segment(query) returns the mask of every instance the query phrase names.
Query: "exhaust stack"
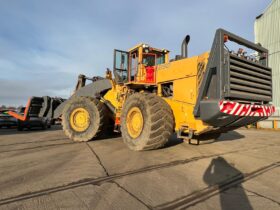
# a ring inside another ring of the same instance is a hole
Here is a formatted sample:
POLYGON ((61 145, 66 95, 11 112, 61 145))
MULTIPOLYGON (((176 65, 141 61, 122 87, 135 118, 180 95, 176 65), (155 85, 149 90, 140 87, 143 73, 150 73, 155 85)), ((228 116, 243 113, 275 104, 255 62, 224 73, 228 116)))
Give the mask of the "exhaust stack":
POLYGON ((187 58, 188 56, 188 44, 190 40, 190 35, 187 35, 183 41, 181 45, 181 58, 187 58))

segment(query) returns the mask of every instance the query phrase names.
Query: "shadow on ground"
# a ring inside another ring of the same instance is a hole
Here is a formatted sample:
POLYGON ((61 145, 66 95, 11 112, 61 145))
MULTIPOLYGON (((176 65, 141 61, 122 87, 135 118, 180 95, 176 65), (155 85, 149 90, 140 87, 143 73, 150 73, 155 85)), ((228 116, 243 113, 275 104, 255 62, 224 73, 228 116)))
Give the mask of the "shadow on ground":
POLYGON ((213 159, 203 175, 204 182, 210 186, 217 186, 219 190, 219 194, 221 209, 224 210, 238 209, 241 210, 251 210, 253 209, 246 194, 245 190, 242 185, 243 184, 237 184, 233 189, 229 191, 225 191, 223 185, 224 187, 224 181, 229 179, 238 175, 241 179, 240 183, 242 183, 244 176, 241 172, 230 164, 222 157, 218 157, 213 159))
MULTIPOLYGON (((16 128, 6 129, 0 129, 0 136, 3 135, 11 135, 24 134, 37 133, 44 132, 42 133, 55 131, 59 130, 63 130, 62 129, 61 125, 54 125, 49 129, 43 130, 39 128, 34 128, 30 130, 17 131, 17 129, 16 128)), ((219 138, 215 139, 203 140, 199 143, 202 144, 211 144, 216 142, 227 141, 239 140, 245 137, 237 132, 238 131, 231 131, 228 133, 222 134, 219 138)), ((163 149, 171 147, 184 143, 184 140, 182 139, 177 138, 176 134, 174 133, 166 144, 162 149, 163 149)), ((108 132, 108 133, 104 135, 94 139, 88 142, 95 141, 100 141, 112 139, 121 138, 121 134, 119 133, 108 132)))
POLYGON ((175 146, 184 142, 182 139, 177 138, 176 134, 173 134, 169 140, 166 144, 162 149, 171 147, 175 146))
MULTIPOLYGON (((221 135, 220 137, 216 138, 205 139, 200 141, 200 144, 210 144, 223 141, 229 141, 240 140, 244 138, 245 138, 245 136, 241 134, 236 131, 230 131, 230 132, 222 134, 221 135)), ((177 138, 176 134, 173 134, 173 135, 169 140, 167 144, 166 144, 164 148, 162 148, 162 149, 175 146, 179 144, 184 143, 184 140, 182 139, 177 138)))
POLYGON ((18 131, 16 127, 7 129, 1 128, 0 131, 0 135, 10 135, 23 134, 36 133, 43 132, 47 132, 59 130, 62 130, 62 127, 59 125, 56 125, 52 126, 52 127, 48 129, 48 128, 44 130, 40 128, 33 128, 29 130, 30 129, 26 129, 22 131, 18 131))
POLYGON ((216 141, 226 141, 239 140, 245 138, 245 136, 236 131, 230 131, 227 133, 222 134, 219 138, 216 139, 216 141))
POLYGON ((211 144, 224 141, 233 141, 240 140, 245 138, 245 136, 236 131, 229 131, 229 132, 221 134, 218 138, 213 138, 207 139, 207 138, 203 140, 200 141, 200 144, 211 144))

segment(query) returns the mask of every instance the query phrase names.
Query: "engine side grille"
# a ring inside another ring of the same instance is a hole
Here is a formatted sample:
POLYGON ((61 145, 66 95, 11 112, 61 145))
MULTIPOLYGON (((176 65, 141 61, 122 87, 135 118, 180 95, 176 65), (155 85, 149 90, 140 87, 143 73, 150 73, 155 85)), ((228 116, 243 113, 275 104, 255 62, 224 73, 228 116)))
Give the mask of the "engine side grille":
POLYGON ((267 67, 260 64, 235 55, 230 53, 229 60, 229 93, 228 95, 230 99, 240 100, 259 101, 268 102, 272 100, 272 74, 271 69, 267 67))

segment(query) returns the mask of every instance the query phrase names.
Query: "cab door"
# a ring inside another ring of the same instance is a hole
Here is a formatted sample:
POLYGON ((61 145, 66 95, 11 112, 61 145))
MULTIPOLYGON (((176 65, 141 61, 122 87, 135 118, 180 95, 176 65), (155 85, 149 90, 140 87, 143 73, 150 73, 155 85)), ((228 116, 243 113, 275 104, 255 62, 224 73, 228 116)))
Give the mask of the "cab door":
POLYGON ((115 49, 114 52, 114 71, 113 71, 115 79, 118 84, 123 83, 129 82, 128 81, 128 63, 129 53, 125 51, 115 49))

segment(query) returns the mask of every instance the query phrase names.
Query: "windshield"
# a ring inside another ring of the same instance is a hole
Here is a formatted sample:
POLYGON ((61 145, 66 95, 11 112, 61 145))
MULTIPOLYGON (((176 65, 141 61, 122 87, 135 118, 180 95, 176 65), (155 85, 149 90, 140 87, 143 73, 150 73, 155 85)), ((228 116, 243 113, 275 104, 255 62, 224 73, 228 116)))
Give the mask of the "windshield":
POLYGON ((155 66, 155 54, 143 54, 143 64, 147 66, 155 66))
POLYGON ((165 63, 165 56, 166 55, 162 54, 157 53, 159 54, 145 53, 147 54, 143 54, 143 64, 147 66, 152 66, 159 65, 165 63))

